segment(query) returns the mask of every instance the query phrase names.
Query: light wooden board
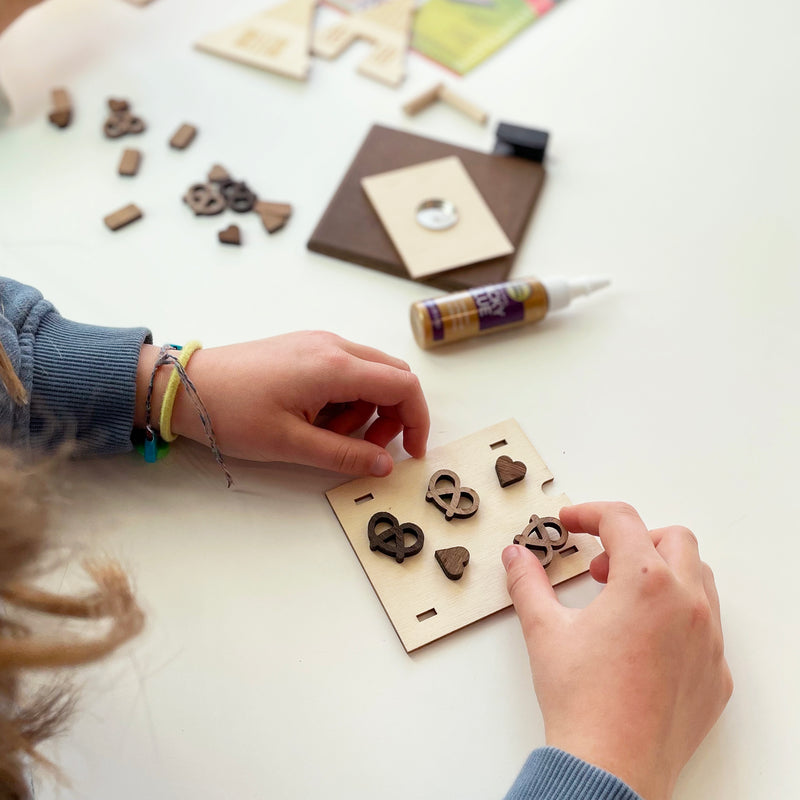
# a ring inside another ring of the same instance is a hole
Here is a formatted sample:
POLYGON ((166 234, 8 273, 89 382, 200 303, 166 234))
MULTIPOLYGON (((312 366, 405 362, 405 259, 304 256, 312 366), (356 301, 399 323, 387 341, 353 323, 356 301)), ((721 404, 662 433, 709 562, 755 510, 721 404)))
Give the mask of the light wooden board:
POLYGON ((335 59, 358 38, 371 42, 373 47, 357 69, 360 73, 392 86, 400 85, 405 76, 405 65, 415 7, 414 0, 388 0, 363 12, 349 15, 340 22, 317 31, 314 36, 312 46, 314 54, 327 59, 335 59))
MULTIPOLYGON (((431 451, 422 459, 408 459, 397 464, 387 478, 359 478, 327 491, 326 496, 407 652, 411 652, 512 604, 506 589, 506 575, 500 559, 502 550, 525 528, 531 515, 554 516, 570 501, 565 495, 547 496, 541 487, 554 478, 515 420, 508 420, 431 451), (378 511, 388 511, 402 523, 410 522, 421 526, 426 540, 421 552, 399 564, 391 557, 370 549, 367 531, 369 519, 378 511), (443 512, 425 499, 429 478, 440 469, 455 470, 464 485, 479 492, 480 508, 472 518, 446 521, 443 512), (452 582, 443 573, 433 554, 436 550, 460 545, 468 548, 471 558, 462 578, 452 582), (520 482, 502 489, 493 468, 500 454, 527 464, 527 476, 520 482)), ((547 570, 553 586, 588 570, 591 559, 602 550, 599 540, 588 534, 571 534, 564 550, 575 547, 578 551, 562 557, 558 550, 547 570)))
POLYGON ((311 27, 318 0, 290 0, 259 14, 244 22, 206 36, 196 42, 195 46, 205 52, 300 80, 307 79, 310 67, 311 27))
POLYGON ((364 178, 361 183, 374 209, 401 257, 410 276, 415 279, 512 253, 514 248, 458 156, 448 157, 364 178), (416 212, 421 203, 431 200, 447 200, 457 208, 459 222, 445 230, 428 230, 417 221, 416 212))

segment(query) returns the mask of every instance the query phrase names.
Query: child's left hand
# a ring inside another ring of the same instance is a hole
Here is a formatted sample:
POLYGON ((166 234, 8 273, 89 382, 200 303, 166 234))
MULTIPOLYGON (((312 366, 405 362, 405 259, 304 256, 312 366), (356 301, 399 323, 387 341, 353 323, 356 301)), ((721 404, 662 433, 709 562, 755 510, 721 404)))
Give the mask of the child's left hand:
MULTIPOLYGON (((427 407, 418 379, 406 363, 384 353, 325 332, 298 332, 246 343, 196 351, 186 368, 209 415, 222 454, 250 460, 294 462, 354 475, 386 476, 394 465, 385 445, 402 432, 404 449, 415 458, 425 454, 430 421, 427 407), (377 410, 377 416, 360 440, 350 435, 367 423, 377 410)), ((182 388, 178 393, 172 417, 172 432, 206 443, 206 438, 197 412, 182 388)), ((157 421, 161 395, 171 369, 161 367, 154 390, 153 417, 157 421)), ((148 378, 159 349, 145 344, 139 374, 148 378)), ((141 425, 141 404, 137 402, 137 422, 141 425)))

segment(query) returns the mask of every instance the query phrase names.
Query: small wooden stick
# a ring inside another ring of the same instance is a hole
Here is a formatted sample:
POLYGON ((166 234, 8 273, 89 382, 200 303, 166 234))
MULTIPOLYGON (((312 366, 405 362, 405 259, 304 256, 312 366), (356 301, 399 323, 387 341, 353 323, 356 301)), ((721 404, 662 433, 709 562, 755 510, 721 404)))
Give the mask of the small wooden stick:
POLYGON ((440 83, 425 91, 425 92, 409 101, 402 106, 403 111, 409 116, 413 116, 426 108, 435 102, 440 99, 440 92, 444 85, 440 83))
POLYGON ((406 114, 413 116, 439 100, 446 103, 480 124, 485 124, 488 119, 488 113, 451 90, 441 83, 432 87, 422 94, 406 103, 403 108, 406 114))
POLYGON ((456 109, 480 124, 485 124, 488 119, 488 113, 443 85, 440 89, 439 94, 439 99, 456 109))

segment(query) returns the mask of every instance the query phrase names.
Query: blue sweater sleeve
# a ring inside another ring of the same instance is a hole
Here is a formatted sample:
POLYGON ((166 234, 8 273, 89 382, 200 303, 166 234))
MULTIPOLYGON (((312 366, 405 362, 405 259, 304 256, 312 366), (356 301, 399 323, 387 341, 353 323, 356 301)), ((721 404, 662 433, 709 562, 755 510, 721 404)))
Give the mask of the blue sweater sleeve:
POLYGON ((622 781, 607 771, 591 765, 572 755, 553 747, 545 747, 532 751, 513 785, 507 794, 505 800, 642 800, 639 796, 622 781))
POLYGON ((129 451, 134 412, 137 368, 142 344, 152 340, 147 328, 109 328, 76 323, 63 318, 37 290, 0 276, 0 340, 28 394, 29 404, 15 406, 0 383, 0 441, 13 446, 48 451, 65 441, 72 442, 75 455, 109 454, 129 451))

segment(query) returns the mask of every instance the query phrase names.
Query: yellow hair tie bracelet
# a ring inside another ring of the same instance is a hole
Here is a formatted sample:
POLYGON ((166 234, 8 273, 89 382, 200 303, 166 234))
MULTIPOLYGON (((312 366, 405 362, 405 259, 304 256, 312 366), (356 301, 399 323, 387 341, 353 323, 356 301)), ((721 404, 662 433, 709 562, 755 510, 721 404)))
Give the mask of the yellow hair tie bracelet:
MULTIPOLYGON (((171 442, 178 438, 171 432, 171 420, 178 389, 181 384, 180 373, 175 366, 170 377, 162 400, 159 423, 159 434, 164 441, 171 442)), ((178 357, 178 361, 184 370, 195 351, 203 347, 198 341, 192 340, 184 345, 178 357)))

